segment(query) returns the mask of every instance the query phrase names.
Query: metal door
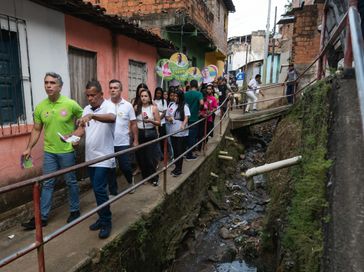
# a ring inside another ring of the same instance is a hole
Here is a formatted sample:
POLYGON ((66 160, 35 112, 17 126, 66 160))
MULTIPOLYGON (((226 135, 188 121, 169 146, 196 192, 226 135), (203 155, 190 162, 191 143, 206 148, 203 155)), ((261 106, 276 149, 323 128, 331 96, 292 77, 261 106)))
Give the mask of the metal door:
POLYGON ((88 81, 92 79, 97 79, 97 55, 96 53, 72 47, 69 47, 68 51, 69 67, 70 78, 71 98, 77 101, 81 106, 81 107, 85 107, 88 103, 86 97, 84 93, 85 87, 88 81))
POLYGON ((137 86, 141 83, 146 83, 147 79, 147 73, 146 64, 141 62, 138 62, 133 60, 129 60, 128 81, 128 87, 129 93, 128 95, 129 101, 134 98, 135 98, 136 94, 136 90, 137 86))

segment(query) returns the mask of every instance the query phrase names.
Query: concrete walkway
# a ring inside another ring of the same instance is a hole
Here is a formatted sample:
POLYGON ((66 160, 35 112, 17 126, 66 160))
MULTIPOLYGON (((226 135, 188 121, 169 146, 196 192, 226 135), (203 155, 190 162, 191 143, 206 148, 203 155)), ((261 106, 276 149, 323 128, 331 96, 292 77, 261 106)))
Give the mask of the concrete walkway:
MULTIPOLYGON (((157 205, 163 201, 164 197, 162 185, 155 187, 149 184, 138 187, 134 194, 129 194, 113 203, 111 207, 113 215, 113 228, 111 236, 107 239, 101 241, 98 237, 98 232, 89 231, 88 226, 97 219, 97 215, 92 216, 78 225, 46 244, 45 249, 46 271, 58 272, 65 271, 74 271, 78 267, 91 258, 96 258, 97 254, 106 244, 111 242, 116 236, 123 235, 129 227, 139 220, 143 214, 150 213, 157 205)), ((1 259, 34 242, 35 238, 35 231, 24 231, 18 226, 0 233, 0 257, 1 259), (10 239, 9 235, 14 235, 14 238, 10 239)), ((177 189, 204 161, 205 157, 201 155, 198 160, 189 162, 184 161, 183 170, 183 174, 177 178, 170 176, 171 169, 168 170, 167 189, 167 193, 170 193, 177 189)), ((37 256, 36 251, 33 252, 17 260, 0 270, 12 272, 16 271, 27 272, 31 272, 38 271, 37 256)), ((68 214, 68 205, 65 204, 53 211, 47 227, 43 228, 44 236, 49 234, 65 224, 68 214)), ((95 207, 95 199, 92 191, 88 191, 81 196, 81 212, 84 213, 95 207)), ((219 133, 219 129, 217 127, 214 138, 209 140, 207 147, 206 156, 212 153, 221 140, 219 133)), ((226 120, 223 124, 223 135, 229 125, 226 120)), ((119 180, 119 188, 126 188, 126 183, 119 180)), ((162 173, 160 176, 162 181, 162 173)))

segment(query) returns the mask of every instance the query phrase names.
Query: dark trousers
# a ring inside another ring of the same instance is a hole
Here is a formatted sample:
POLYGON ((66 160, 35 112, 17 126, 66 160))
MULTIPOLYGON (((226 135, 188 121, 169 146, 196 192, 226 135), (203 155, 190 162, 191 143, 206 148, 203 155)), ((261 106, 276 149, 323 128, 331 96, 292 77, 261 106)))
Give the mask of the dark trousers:
POLYGON ((294 97, 293 97, 295 89, 295 85, 289 84, 287 84, 286 92, 287 100, 289 104, 293 104, 294 97))
MULTIPOLYGON (((107 187, 107 180, 109 176, 109 174, 110 168, 102 167, 89 167, 88 169, 91 182, 94 193, 96 200, 97 206, 99 206, 109 200, 109 199, 106 187, 107 187)), ((99 211, 98 210, 99 220, 102 225, 111 226, 111 219, 112 215, 110 210, 110 206, 106 206, 99 211)))
MULTIPOLYGON (((205 121, 203 121, 199 123, 199 134, 198 141, 199 141, 204 138, 205 134, 205 121)), ((212 130, 214 125, 213 121, 211 122, 207 121, 206 135, 212 130)), ((201 151, 203 143, 202 141, 198 146, 198 150, 201 151)), ((209 136, 213 137, 213 131, 209 136)), ((206 142, 207 144, 208 139, 207 137, 206 142)), ((213 115, 213 119, 214 121, 214 117, 213 115)))
MULTIPOLYGON (((159 127, 159 137, 162 137, 166 135, 166 124, 163 124, 163 125, 159 127)), ((159 142, 160 149, 162 154, 162 158, 163 158, 164 150, 164 142, 163 140, 159 142)), ((168 148, 168 145, 167 146, 168 148)))
MULTIPOLYGON (((175 158, 179 157, 186 149, 185 145, 187 136, 185 137, 175 137, 173 136, 171 137, 175 158)), ((174 171, 178 173, 181 173, 182 171, 183 161, 183 157, 175 161, 175 167, 174 171)))
MULTIPOLYGON (((119 169, 121 170, 125 177, 128 183, 131 184, 132 182, 132 167, 131 162, 130 153, 126 153, 116 157, 116 159, 118 163, 119 169)), ((116 168, 112 168, 110 171, 111 176, 108 183, 109 189, 110 194, 112 194, 116 195, 118 191, 118 187, 116 173, 116 168)), ((125 150, 130 147, 128 146, 115 146, 114 149, 115 153, 120 151, 125 150)))
MULTIPOLYGON (((188 148, 190 148, 195 145, 198 141, 199 129, 199 125, 195 125, 189 128, 189 134, 187 140, 188 144, 188 148)), ((193 156, 192 155, 192 151, 194 150, 191 150, 191 151, 187 153, 187 157, 193 156)), ((189 123, 190 126, 193 123, 189 123)), ((176 158, 177 156, 175 155, 174 157, 176 158)))
MULTIPOLYGON (((158 143, 154 143, 146 146, 136 151, 136 155, 137 161, 141 171, 143 179, 144 179, 153 174, 156 172, 156 163, 157 157, 156 159, 158 149, 157 144, 158 143)), ((138 133, 139 138, 139 143, 141 144, 152 140, 157 138, 157 134, 155 132, 155 135, 146 137, 143 129, 140 129, 138 133)), ((158 176, 157 176, 148 181, 152 182, 157 181, 158 181, 158 176)))

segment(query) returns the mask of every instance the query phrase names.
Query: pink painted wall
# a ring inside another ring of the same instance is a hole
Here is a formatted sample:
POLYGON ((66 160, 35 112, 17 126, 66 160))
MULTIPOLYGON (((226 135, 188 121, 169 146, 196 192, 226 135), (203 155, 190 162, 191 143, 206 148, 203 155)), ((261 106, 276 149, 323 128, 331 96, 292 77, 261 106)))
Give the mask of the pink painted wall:
POLYGON ((156 78, 154 69, 158 56, 156 48, 154 47, 122 35, 118 35, 113 38, 111 31, 105 28, 97 26, 91 23, 86 22, 71 16, 65 15, 66 36, 67 46, 72 46, 81 49, 92 51, 97 53, 97 76, 103 88, 106 97, 109 97, 108 90, 108 81, 113 78, 121 80, 123 87, 123 97, 128 98, 128 61, 132 60, 146 63, 148 69, 147 80, 147 84, 153 93, 156 86, 156 78))
POLYGON ((0 187, 15 183, 19 181, 27 179, 41 174, 41 169, 43 158, 43 137, 41 137, 36 145, 32 150, 32 158, 34 167, 30 169, 22 169, 20 166, 20 158, 27 145, 32 127, 33 126, 28 126, 29 133, 23 133, 19 135, 8 136, 0 138, 0 152, 2 160, 0 164, 0 171, 1 175, 0 182, 0 187))

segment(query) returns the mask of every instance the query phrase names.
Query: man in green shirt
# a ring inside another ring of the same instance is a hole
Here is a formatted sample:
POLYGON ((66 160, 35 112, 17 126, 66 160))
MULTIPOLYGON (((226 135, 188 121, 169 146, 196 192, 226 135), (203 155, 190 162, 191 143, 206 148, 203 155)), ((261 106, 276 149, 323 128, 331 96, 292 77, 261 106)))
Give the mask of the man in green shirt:
MULTIPOLYGON (((63 84, 61 76, 55 73, 46 73, 44 80, 45 91, 49 96, 37 105, 34 112, 34 124, 27 147, 22 156, 27 160, 31 155, 31 150, 39 140, 43 127, 44 129, 44 147, 43 174, 47 174, 75 165, 75 154, 72 144, 61 140, 59 134, 66 135, 71 135, 75 128, 75 120, 81 118, 83 110, 74 100, 60 94, 63 84)), ((67 224, 80 216, 79 205, 79 187, 77 181, 75 172, 70 172, 64 175, 69 191, 69 196, 70 214, 67 220, 67 224)), ((49 212, 51 208, 52 198, 55 182, 55 177, 42 183, 41 202, 41 212, 42 226, 46 226, 49 212)), ((31 230, 35 228, 35 222, 34 217, 29 221, 21 225, 27 230, 31 230)))
MULTIPOLYGON (((190 85, 190 90, 185 93, 185 101, 188 106, 190 110, 191 115, 188 122, 188 126, 198 121, 199 119, 199 114, 200 106, 204 105, 203 97, 202 93, 197 90, 198 86, 198 84, 197 80, 191 80, 190 85)), ((198 139, 198 135, 199 129, 198 125, 196 125, 189 128, 188 141, 188 148, 190 148, 197 143, 198 139)), ((195 160, 198 158, 192 154, 191 150, 186 156, 186 160, 188 161, 195 160)))

